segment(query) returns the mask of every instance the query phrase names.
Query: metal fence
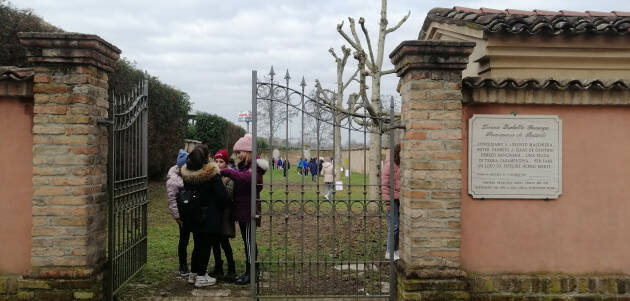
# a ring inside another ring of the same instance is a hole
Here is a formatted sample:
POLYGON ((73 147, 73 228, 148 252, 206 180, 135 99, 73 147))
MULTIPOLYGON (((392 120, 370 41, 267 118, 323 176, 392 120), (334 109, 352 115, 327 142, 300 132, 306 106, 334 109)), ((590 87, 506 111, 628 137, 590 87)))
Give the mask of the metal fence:
POLYGON ((130 93, 123 95, 113 95, 110 105, 110 130, 108 148, 108 187, 109 191, 108 214, 108 273, 106 281, 106 296, 109 300, 113 300, 114 296, 120 287, 130 279, 147 263, 147 187, 148 181, 147 172, 148 168, 147 149, 148 129, 147 125, 148 117, 148 79, 144 78, 130 93))
MULTIPOLYGON (((252 239, 257 247, 250 250, 250 258, 257 256, 250 268, 256 276, 251 279, 252 296, 262 299, 324 298, 383 299, 395 300, 396 285, 393 258, 385 259, 388 211, 380 192, 381 185, 369 185, 368 168, 380 168, 380 162, 368 164, 369 139, 380 138, 393 129, 393 102, 384 115, 372 116, 365 109, 352 113, 320 98, 321 89, 314 88, 309 94, 304 78, 298 88, 291 88, 288 70, 283 82, 276 82, 273 67, 266 81, 259 81, 256 70, 252 72, 252 107, 253 115, 252 132, 254 141, 265 140, 254 144, 253 155, 264 153, 270 161, 278 156, 290 161, 290 166, 271 168, 264 174, 263 183, 256 183, 256 168, 252 168, 252 239), (316 176, 311 167, 306 175, 304 169, 299 170, 298 158, 292 158, 288 150, 299 148, 302 157, 316 160, 316 176), (350 171, 349 165, 356 155, 350 151, 358 146, 363 146, 363 171, 350 171), (335 173, 333 183, 326 183, 321 175, 321 161, 331 161, 335 173), (328 148, 337 149, 348 154, 323 158, 320 150, 324 145, 328 148), (255 201, 261 202, 260 227, 255 228, 255 201), (256 200, 255 185, 263 185, 260 199, 256 200), (370 192, 370 186, 377 186, 376 193, 370 192), (348 159, 337 163, 343 157, 348 159)), ((394 183, 392 170, 389 181, 392 192, 394 183)), ((389 134, 389 144, 393 144, 393 135, 389 134)), ((389 155, 393 159, 393 146, 389 155)))

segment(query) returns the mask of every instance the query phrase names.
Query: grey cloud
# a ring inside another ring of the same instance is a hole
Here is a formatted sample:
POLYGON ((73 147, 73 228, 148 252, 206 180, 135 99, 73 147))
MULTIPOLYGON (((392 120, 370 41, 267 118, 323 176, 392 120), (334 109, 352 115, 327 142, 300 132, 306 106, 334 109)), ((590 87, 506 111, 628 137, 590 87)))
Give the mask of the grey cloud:
MULTIPOLYGON (((283 77, 286 68, 291 72, 293 84, 297 86, 303 75, 311 88, 316 77, 325 85, 333 89, 335 82, 335 63, 327 51, 331 46, 338 50, 344 42, 336 32, 336 25, 343 20, 348 31, 348 15, 356 19, 363 15, 372 37, 376 39, 380 1, 351 0, 345 1, 274 0, 264 1, 228 1, 178 0, 142 1, 20 0, 16 5, 22 8, 30 7, 46 20, 69 31, 97 34, 122 49, 123 55, 165 82, 188 93, 194 103, 194 109, 218 114, 235 121, 237 113, 251 106, 251 70, 257 70, 262 80, 272 64, 283 77)), ((585 0, 563 1, 531 0, 526 2, 513 0, 420 1, 416 0, 390 0, 388 4, 389 23, 393 25, 410 10, 412 15, 405 25, 388 37, 384 62, 387 69, 391 67, 386 55, 402 41, 416 38, 429 8, 459 6, 527 9, 612 10, 630 10, 630 3, 607 0, 597 1, 597 7, 591 7, 594 2, 585 0)), ((396 94, 397 78, 393 75, 383 79, 383 94, 396 94)), ((353 72, 350 65, 346 74, 353 72)))

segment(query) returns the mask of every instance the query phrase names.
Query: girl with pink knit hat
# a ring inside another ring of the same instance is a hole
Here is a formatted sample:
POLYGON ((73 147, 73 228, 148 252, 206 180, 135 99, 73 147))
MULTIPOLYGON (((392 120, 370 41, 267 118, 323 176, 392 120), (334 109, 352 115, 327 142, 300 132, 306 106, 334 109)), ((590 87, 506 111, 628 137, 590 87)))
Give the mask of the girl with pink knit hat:
MULTIPOLYGON (((235 220, 238 222, 241 233, 243 239, 246 262, 246 269, 245 273, 236 278, 235 283, 242 285, 250 284, 250 266, 251 260, 249 252, 250 248, 254 247, 257 255, 257 247, 252 245, 250 239, 251 207, 250 203, 251 191, 251 183, 252 145, 253 141, 251 134, 246 134, 235 143, 233 149, 239 161, 237 169, 221 168, 221 175, 229 178, 233 180, 235 185, 234 194, 235 220)), ((268 168, 269 164, 265 159, 257 159, 256 190, 256 215, 258 216, 261 210, 260 195, 260 191, 262 190, 263 176, 268 168)), ((256 220, 257 226, 261 225, 258 217, 256 220)))

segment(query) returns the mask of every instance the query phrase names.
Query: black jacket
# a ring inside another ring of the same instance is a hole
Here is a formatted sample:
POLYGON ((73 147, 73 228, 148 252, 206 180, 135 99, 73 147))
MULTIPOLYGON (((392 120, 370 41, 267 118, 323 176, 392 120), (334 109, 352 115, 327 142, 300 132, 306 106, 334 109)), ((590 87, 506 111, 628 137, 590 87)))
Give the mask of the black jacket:
POLYGON ((200 193, 205 213, 201 226, 191 229, 195 232, 202 232, 216 234, 220 234, 225 233, 222 224, 222 217, 223 211, 229 203, 228 196, 220 174, 220 169, 212 162, 204 165, 201 169, 193 171, 188 169, 185 164, 181 169, 182 177, 185 189, 192 189, 196 190, 200 193))

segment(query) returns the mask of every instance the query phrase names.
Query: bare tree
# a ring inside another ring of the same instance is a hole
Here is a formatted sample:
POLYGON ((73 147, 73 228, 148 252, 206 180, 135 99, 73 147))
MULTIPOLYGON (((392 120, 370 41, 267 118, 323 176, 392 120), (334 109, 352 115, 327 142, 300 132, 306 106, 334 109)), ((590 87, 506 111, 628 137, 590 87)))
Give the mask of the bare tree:
MULTIPOLYGON (((370 37, 363 17, 359 18, 358 22, 361 28, 367 48, 367 53, 357 32, 355 19, 348 17, 350 32, 350 36, 344 31, 343 22, 337 25, 338 32, 354 51, 353 56, 357 61, 357 71, 347 82, 343 82, 343 74, 347 58, 350 52, 347 47, 342 46, 343 57, 339 58, 333 51, 329 50, 337 62, 337 93, 335 93, 334 102, 319 85, 320 94, 323 100, 341 112, 349 113, 364 112, 371 117, 366 123, 356 117, 353 121, 363 126, 371 127, 368 172, 370 188, 369 190, 370 198, 374 199, 378 196, 377 189, 380 182, 380 168, 382 140, 379 132, 383 125, 382 117, 388 113, 384 113, 381 98, 381 77, 395 72, 394 68, 386 71, 382 69, 385 47, 385 40, 387 35, 395 31, 408 19, 410 12, 405 16, 394 26, 388 28, 387 11, 387 0, 381 0, 381 8, 377 43, 375 56, 370 37), (359 88, 358 93, 349 94, 347 107, 343 108, 343 93, 349 82, 356 79, 356 75, 358 75, 359 88), (371 81, 370 97, 368 91, 367 76, 371 81)), ((335 148, 335 158, 340 154, 335 148)), ((337 132, 334 139, 338 139, 337 132)))

